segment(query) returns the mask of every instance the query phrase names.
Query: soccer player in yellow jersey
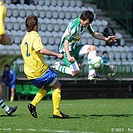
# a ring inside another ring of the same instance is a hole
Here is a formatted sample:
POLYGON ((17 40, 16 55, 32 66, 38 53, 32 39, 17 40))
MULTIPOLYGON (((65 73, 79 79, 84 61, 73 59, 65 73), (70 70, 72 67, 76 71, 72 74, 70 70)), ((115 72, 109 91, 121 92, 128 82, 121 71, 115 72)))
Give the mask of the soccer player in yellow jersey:
MULTIPOLYGON (((7 44, 11 44, 11 38, 10 37, 6 35, 4 25, 4 20, 6 16, 6 7, 2 1, 0 1, 0 44, 4 44, 3 45, 7 44)), ((8 114, 6 115, 11 115, 16 111, 18 107, 17 106, 11 107, 7 106, 1 98, 1 91, 2 91, 0 87, 0 107, 8 114)))
POLYGON ((7 11, 6 7, 2 1, 0 1, 0 44, 6 45, 4 44, 8 45, 11 44, 11 38, 6 34, 4 24, 4 20, 6 16, 6 11, 7 11))
POLYGON ((39 88, 39 90, 34 98, 32 102, 27 105, 29 110, 31 114, 34 118, 37 118, 36 106, 47 93, 52 87, 53 89, 52 97, 53 105, 53 118, 68 118, 69 116, 65 114, 64 114, 60 111, 61 91, 61 87, 60 83, 57 78, 57 73, 48 66, 44 61, 43 55, 54 56, 59 57, 57 58, 62 59, 64 55, 57 53, 45 49, 42 43, 40 35, 36 32, 38 32, 38 19, 35 15, 31 15, 27 17, 25 21, 27 32, 22 41, 21 46, 21 50, 24 61, 24 71, 27 76, 27 77, 31 82, 33 85, 39 88))

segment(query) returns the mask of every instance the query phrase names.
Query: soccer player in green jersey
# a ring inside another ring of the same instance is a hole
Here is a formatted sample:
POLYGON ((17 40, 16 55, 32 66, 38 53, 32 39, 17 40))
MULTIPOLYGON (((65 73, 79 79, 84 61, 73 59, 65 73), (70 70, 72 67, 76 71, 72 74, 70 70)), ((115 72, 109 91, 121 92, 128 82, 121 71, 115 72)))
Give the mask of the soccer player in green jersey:
POLYGON ((86 53, 88 56, 88 60, 89 70, 88 79, 92 80, 93 79, 97 77, 97 75, 94 68, 91 67, 91 65, 89 65, 92 58, 96 56, 96 48, 95 46, 91 44, 87 45, 77 45, 77 43, 81 38, 83 33, 87 32, 91 34, 94 38, 110 42, 115 41, 117 40, 116 36, 113 36, 105 37, 101 34, 97 32, 92 28, 91 23, 92 23, 94 19, 94 15, 90 10, 82 12, 82 13, 80 17, 75 19, 69 23, 62 37, 61 42, 59 46, 59 53, 63 53, 64 57, 63 60, 66 66, 61 66, 57 61, 54 66, 55 70, 60 71, 60 72, 74 76, 78 75, 80 72, 79 65, 78 67, 77 61, 82 58, 86 53))

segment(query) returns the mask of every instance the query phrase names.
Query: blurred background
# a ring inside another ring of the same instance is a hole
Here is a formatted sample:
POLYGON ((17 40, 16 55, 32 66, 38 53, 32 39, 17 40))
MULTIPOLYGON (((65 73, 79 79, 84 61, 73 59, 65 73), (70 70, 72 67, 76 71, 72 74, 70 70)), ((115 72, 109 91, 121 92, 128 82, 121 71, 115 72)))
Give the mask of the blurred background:
MULTIPOLYGON (((92 25, 95 30, 103 34, 108 25, 110 23, 118 39, 118 43, 108 44, 102 41, 92 38, 90 34, 85 33, 81 39, 78 43, 81 44, 93 44, 97 47, 98 55, 102 56, 104 51, 106 51, 109 65, 105 65, 102 70, 99 71, 99 73, 106 73, 107 75, 114 74, 111 76, 109 76, 99 81, 96 80, 92 81, 87 80, 88 67, 87 63, 87 59, 86 55, 80 63, 81 73, 78 77, 73 77, 59 73, 58 73, 62 86, 62 94, 64 99, 75 99, 98 98, 129 98, 133 97, 132 83, 133 79, 133 32, 132 23, 133 25, 132 16, 132 0, 125 1, 125 0, 73 0, 9 0, 3 0, 7 8, 7 16, 5 20, 5 26, 7 34, 11 36, 13 43, 11 46, 4 45, 0 45, 0 78, 2 75, 4 65, 7 64, 11 65, 11 68, 16 72, 17 76, 17 83, 15 96, 15 100, 29 99, 35 95, 37 89, 32 87, 26 77, 23 71, 23 60, 21 56, 20 45, 24 35, 26 33, 25 22, 25 17, 31 14, 35 14, 39 19, 39 34, 41 35, 44 46, 50 50, 57 52, 59 43, 67 25, 69 21, 79 16, 85 10, 89 10, 93 12, 95 16, 95 19, 92 25), (34 93, 31 93, 31 89, 34 89, 34 93), (110 71, 107 71, 109 67, 110 71)), ((58 60, 54 57, 50 57, 44 56, 45 61, 50 65, 52 65, 58 60)), ((3 89, 3 99, 9 100, 9 94, 10 92, 8 88, 3 89)), ((50 93, 47 98, 51 98, 51 93, 50 93)))

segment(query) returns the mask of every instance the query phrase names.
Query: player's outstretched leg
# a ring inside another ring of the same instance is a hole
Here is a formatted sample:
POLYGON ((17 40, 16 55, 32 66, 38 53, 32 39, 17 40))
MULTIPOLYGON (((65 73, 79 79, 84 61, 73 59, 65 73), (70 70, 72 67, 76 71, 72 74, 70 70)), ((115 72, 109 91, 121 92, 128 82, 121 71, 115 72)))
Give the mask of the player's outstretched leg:
POLYGON ((3 110, 8 114, 6 115, 11 115, 16 111, 18 107, 17 106, 11 107, 7 106, 1 98, 0 99, 0 105, 3 110))
POLYGON ((94 56, 95 54, 94 53, 96 52, 92 51, 91 50, 91 55, 93 53, 94 54, 92 59, 91 57, 90 59, 90 55, 88 55, 88 59, 89 69, 88 79, 91 80, 96 80, 94 79, 100 80, 104 78, 105 78, 105 74, 98 74, 97 71, 102 68, 103 64, 103 61, 101 57, 99 56, 94 56))
POLYGON ((9 109, 10 110, 6 111, 7 115, 11 116, 9 115, 11 115, 16 111, 18 107, 16 106, 12 107, 9 107, 9 109))
POLYGON ((27 105, 28 109, 29 110, 31 115, 35 118, 37 118, 36 106, 42 99, 47 93, 46 89, 42 88, 37 92, 37 93, 32 102, 27 105))
POLYGON ((64 66, 59 63, 61 62, 57 62, 52 66, 50 67, 55 70, 65 74, 72 75, 72 71, 70 67, 64 66))

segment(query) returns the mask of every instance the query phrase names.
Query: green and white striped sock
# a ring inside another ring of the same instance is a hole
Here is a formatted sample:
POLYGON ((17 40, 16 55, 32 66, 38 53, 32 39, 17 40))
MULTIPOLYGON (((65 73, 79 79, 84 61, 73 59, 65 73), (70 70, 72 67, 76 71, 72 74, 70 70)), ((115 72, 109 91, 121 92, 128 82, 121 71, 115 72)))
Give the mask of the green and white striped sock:
POLYGON ((4 102, 1 98, 0 101, 0 105, 4 110, 5 111, 7 112, 9 109, 9 108, 4 102))
POLYGON ((58 65, 57 67, 56 65, 56 70, 57 70, 62 73, 72 75, 72 71, 71 68, 70 68, 66 66, 64 66, 58 65))

